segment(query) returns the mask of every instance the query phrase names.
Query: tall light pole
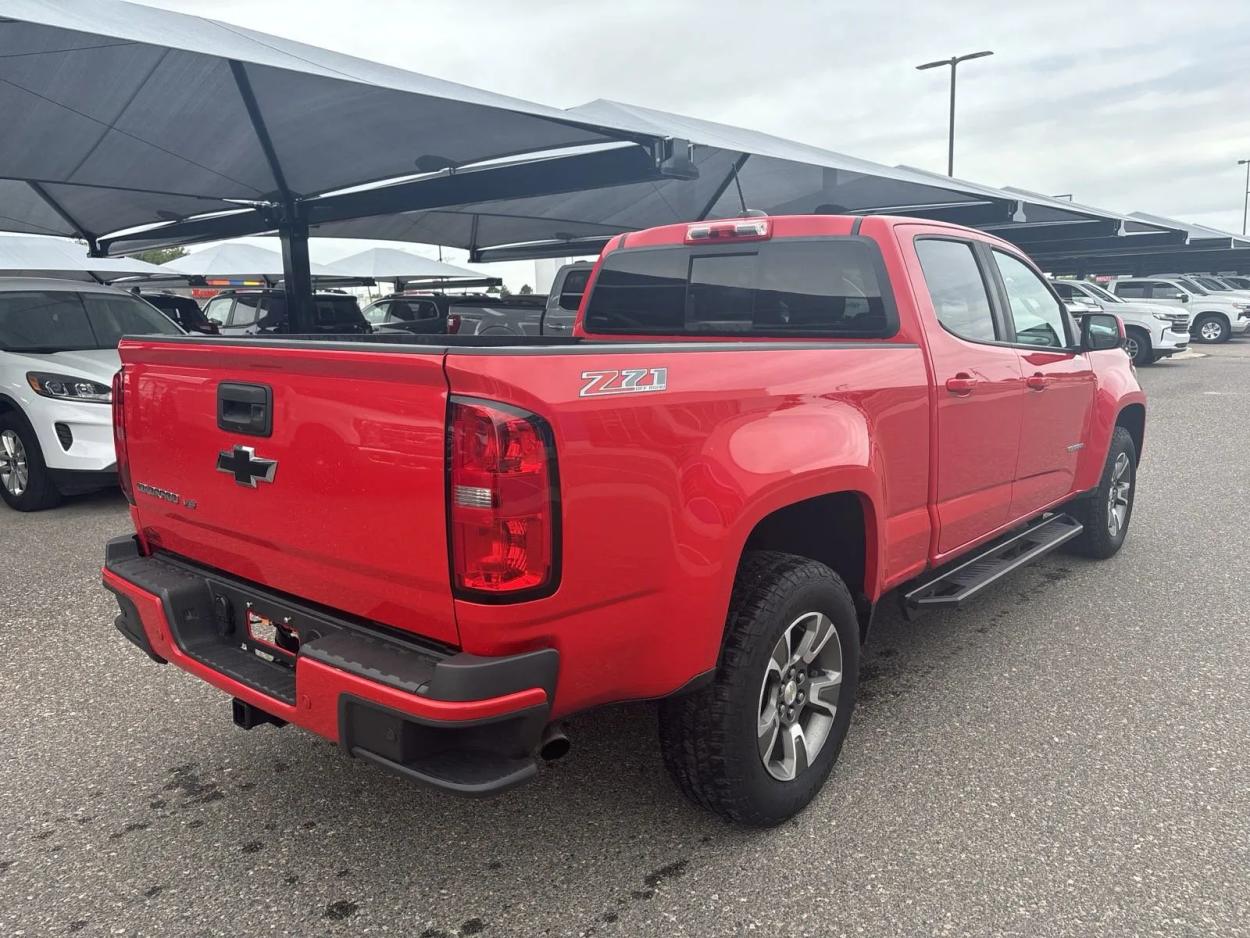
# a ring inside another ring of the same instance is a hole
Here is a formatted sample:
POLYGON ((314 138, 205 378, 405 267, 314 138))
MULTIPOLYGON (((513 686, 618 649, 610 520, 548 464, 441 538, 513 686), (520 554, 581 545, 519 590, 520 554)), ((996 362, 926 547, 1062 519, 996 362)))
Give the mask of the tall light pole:
POLYGON ((951 70, 950 75, 950 104, 949 127, 948 156, 948 176, 953 176, 954 133, 955 127, 956 71, 958 64, 968 60, 990 56, 993 52, 987 50, 930 62, 916 66, 917 70, 925 70, 942 66, 949 66, 951 70))
POLYGON ((1245 192, 1243 196, 1243 220, 1242 233, 1244 237, 1247 233, 1247 215, 1250 210, 1250 159, 1243 159, 1238 161, 1238 165, 1244 165, 1247 167, 1246 172, 1246 181, 1245 192))

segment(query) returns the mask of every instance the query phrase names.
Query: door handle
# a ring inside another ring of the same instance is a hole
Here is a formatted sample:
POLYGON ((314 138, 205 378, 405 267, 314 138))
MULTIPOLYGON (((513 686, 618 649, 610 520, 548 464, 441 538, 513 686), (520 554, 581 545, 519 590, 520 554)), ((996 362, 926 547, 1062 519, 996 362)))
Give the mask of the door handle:
POLYGON ((979 381, 979 379, 965 372, 959 372, 955 376, 948 378, 945 384, 948 391, 954 394, 961 395, 965 395, 971 393, 975 388, 979 381))
POLYGON ((1046 389, 1050 383, 1050 378, 1040 372, 1026 378, 1026 385, 1029 389, 1034 390, 1041 391, 1046 389))
POLYGON ((272 400, 272 390, 269 386, 231 382, 221 382, 217 390, 217 424, 220 429, 232 432, 260 436, 271 436, 273 411, 272 400))

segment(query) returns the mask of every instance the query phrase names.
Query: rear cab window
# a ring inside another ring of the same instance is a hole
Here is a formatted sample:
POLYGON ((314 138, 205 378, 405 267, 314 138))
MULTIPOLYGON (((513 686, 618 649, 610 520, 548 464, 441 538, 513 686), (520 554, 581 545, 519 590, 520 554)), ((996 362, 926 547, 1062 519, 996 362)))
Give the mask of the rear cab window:
POLYGON ((700 246, 678 245, 615 251, 605 256, 587 303, 584 327, 589 334, 697 336, 716 337, 806 337, 887 338, 897 331, 897 315, 879 249, 872 240, 856 237, 820 237, 700 246))

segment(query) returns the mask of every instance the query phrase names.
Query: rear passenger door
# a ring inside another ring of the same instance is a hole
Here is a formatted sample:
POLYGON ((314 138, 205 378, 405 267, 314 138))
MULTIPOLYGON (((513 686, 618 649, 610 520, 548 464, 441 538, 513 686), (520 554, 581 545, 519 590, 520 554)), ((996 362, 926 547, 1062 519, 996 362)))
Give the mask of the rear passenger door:
POLYGON ((923 276, 923 288, 917 281, 916 297, 926 333, 935 378, 937 442, 934 450, 938 525, 936 561, 990 534, 1008 522, 1021 428, 1024 391, 1020 358, 1015 349, 1004 343, 1006 327, 996 303, 996 292, 984 266, 984 249, 979 243, 948 235, 920 235, 912 242, 923 276))
POLYGON ((1094 393, 1094 376, 1088 355, 1079 351, 1071 318, 1042 277, 1027 263, 1007 251, 991 248, 992 268, 1008 314, 1011 342, 1015 345, 1026 387, 1019 450, 1011 506, 1012 520, 1029 517, 1072 492, 1080 452, 1087 434, 1094 393))

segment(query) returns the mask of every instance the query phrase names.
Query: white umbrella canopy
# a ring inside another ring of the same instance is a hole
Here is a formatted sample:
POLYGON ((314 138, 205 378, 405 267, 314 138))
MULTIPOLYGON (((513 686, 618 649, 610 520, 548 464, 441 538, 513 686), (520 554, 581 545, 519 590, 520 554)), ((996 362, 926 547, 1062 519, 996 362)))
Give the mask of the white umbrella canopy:
POLYGON ((398 249, 382 247, 365 250, 324 266, 327 272, 345 277, 364 278, 387 281, 394 280, 408 281, 442 279, 481 279, 482 275, 478 272, 448 264, 398 249))
MULTIPOLYGON (((281 253, 254 245, 242 243, 224 243, 193 252, 167 262, 157 269, 184 277, 226 278, 257 277, 272 281, 283 279, 283 261, 281 253)), ((320 264, 310 264, 310 272, 315 277, 334 275, 320 264)))
POLYGON ((37 275, 61 277, 66 279, 93 280, 106 283, 122 278, 167 278, 171 275, 163 267, 128 257, 112 258, 90 257, 85 246, 70 240, 54 238, 13 236, 0 238, 0 276, 28 276, 37 275))

